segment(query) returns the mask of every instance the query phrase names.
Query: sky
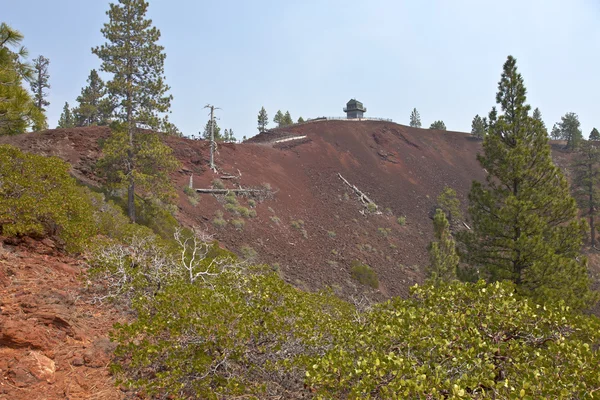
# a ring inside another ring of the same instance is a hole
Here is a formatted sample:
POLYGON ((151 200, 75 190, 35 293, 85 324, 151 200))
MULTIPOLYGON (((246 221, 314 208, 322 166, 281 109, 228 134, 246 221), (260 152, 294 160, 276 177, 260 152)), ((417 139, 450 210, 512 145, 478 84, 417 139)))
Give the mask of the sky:
MULTIPOLYGON (((264 105, 271 121, 277 110, 289 111, 293 117, 345 116, 342 110, 349 99, 356 98, 368 108, 365 116, 389 118, 407 125, 412 108, 418 108, 424 128, 436 120, 443 120, 449 130, 469 132, 474 114, 485 116, 495 104, 495 95, 506 56, 513 55, 527 87, 529 104, 540 109, 548 130, 567 112, 577 112, 586 137, 594 126, 600 127, 600 0, 505 0, 501 1, 449 0, 150 0, 148 16, 162 33, 160 43, 166 51, 165 76, 174 97, 170 118, 187 137, 202 131, 209 117, 204 105, 211 104, 221 108, 217 113, 219 127, 232 129, 238 139, 257 135, 257 113, 264 105)), ((99 69, 100 61, 90 49, 106 42, 100 31, 107 20, 108 0, 3 0, 1 21, 22 32, 31 58, 43 55, 50 59, 50 105, 47 112, 50 127, 55 127, 65 102, 73 106, 92 69, 99 69)))

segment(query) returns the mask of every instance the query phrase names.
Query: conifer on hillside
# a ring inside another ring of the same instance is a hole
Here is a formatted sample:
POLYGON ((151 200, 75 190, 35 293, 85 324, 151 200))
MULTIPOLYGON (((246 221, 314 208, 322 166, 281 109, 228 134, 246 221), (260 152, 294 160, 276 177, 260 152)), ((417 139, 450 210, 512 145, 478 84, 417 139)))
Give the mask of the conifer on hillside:
POLYGON ((490 281, 507 279, 515 282, 519 291, 541 302, 548 300, 563 300, 570 306, 581 309, 589 305, 592 298, 586 260, 580 253, 587 223, 577 217, 578 210, 575 201, 570 195, 567 181, 561 171, 552 161, 548 139, 541 123, 528 115, 530 108, 526 103, 526 89, 521 75, 517 70, 515 59, 510 55, 505 63, 496 98, 503 114, 498 116, 494 108, 490 114, 489 131, 483 143, 484 154, 477 157, 481 165, 488 173, 485 184, 474 182, 469 196, 470 204, 469 210, 472 220, 472 230, 461 234, 461 239, 466 249, 465 258, 470 264, 482 268, 490 281))

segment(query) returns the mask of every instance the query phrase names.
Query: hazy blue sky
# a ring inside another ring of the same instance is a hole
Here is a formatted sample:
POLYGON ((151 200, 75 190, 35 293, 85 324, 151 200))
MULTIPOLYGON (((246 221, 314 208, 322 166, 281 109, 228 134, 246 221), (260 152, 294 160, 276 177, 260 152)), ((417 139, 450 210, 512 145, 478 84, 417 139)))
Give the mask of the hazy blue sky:
MULTIPOLYGON (((218 113, 221 128, 232 128, 238 138, 256 134, 256 117, 261 106, 265 106, 271 120, 277 110, 289 110, 293 117, 342 116, 345 103, 354 96, 368 107, 367 116, 386 117, 407 125, 412 107, 418 108, 424 127, 441 118, 451 130, 469 131, 474 114, 486 115, 495 103, 495 94, 503 63, 509 53, 516 57, 527 87, 529 104, 540 108, 548 129, 566 112, 573 111, 579 115, 585 136, 595 126, 600 127, 600 0, 513 0, 493 1, 471 0, 272 0, 150 0, 149 15, 162 33, 161 43, 167 49, 166 76, 174 97, 171 120, 187 135, 194 134, 203 128, 208 118, 204 105, 210 103, 223 108, 218 113)), ((40 54, 50 58, 51 83, 49 117, 50 126, 55 127, 65 100, 73 105, 91 69, 99 67, 100 61, 89 49, 104 42, 100 29, 107 18, 108 0, 21 0, 7 2, 2 7, 2 20, 23 33, 32 58, 40 54)))

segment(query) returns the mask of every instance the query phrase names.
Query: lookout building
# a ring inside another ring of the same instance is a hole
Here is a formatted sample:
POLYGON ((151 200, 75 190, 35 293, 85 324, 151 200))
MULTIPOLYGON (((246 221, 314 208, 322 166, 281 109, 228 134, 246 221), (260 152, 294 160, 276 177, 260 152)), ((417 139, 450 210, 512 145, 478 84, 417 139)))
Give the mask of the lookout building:
POLYGON ((367 110, 363 105, 363 104, 355 99, 351 99, 347 104, 343 111, 347 113, 347 118, 350 119, 361 118, 363 117, 363 113, 367 111, 367 110))

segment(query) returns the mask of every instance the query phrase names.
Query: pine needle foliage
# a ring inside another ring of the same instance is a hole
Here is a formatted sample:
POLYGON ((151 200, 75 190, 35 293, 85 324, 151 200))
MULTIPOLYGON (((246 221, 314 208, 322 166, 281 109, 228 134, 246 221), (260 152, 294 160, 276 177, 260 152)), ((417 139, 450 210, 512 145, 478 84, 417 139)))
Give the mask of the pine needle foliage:
POLYGON ((448 221, 445 214, 441 209, 437 209, 433 220, 434 228, 435 241, 431 242, 429 249, 429 265, 427 269, 427 278, 434 284, 456 280, 457 274, 457 269, 459 262, 459 257, 456 251, 454 240, 450 232, 448 221))
POLYGON ((506 279, 515 282, 518 291, 539 301, 563 299, 571 306, 582 309, 589 305, 593 297, 590 290, 586 259, 580 253, 586 226, 586 222, 576 217, 578 212, 575 200, 570 196, 568 183, 561 171, 552 161, 548 139, 541 123, 528 115, 530 108, 526 103, 526 90, 522 76, 517 70, 515 59, 510 55, 505 63, 496 98, 503 114, 498 116, 494 108, 490 114, 490 128, 483 144, 484 154, 477 157, 481 165, 488 173, 485 184, 474 182, 469 197, 473 230, 460 234, 467 250, 466 257, 470 264, 483 268, 491 282, 506 279))

